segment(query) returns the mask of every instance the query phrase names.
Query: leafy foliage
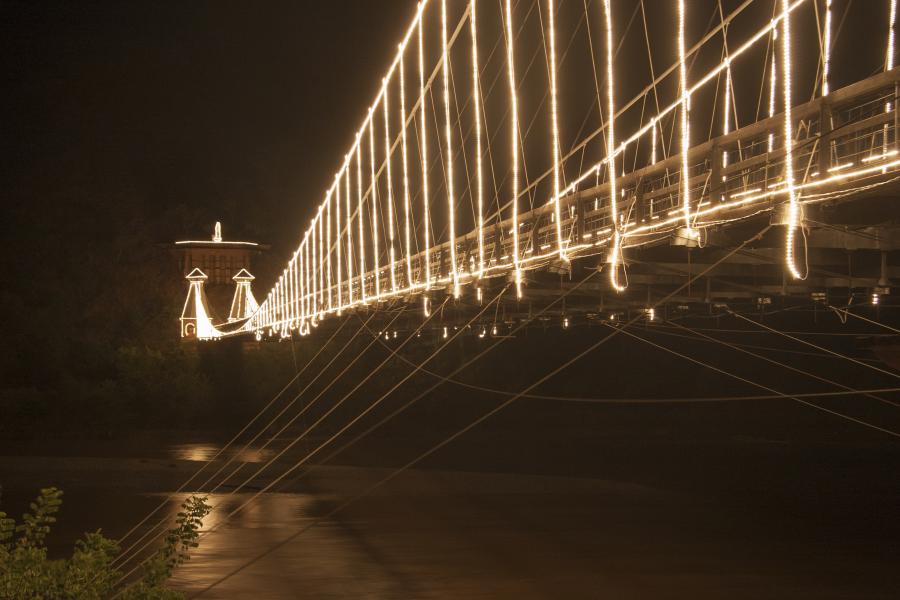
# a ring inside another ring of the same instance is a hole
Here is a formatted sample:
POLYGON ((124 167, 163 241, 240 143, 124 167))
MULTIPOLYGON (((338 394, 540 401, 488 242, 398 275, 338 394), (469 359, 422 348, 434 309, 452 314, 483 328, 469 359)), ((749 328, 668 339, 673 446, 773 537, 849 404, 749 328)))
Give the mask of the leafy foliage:
POLYGON ((177 600, 183 595, 164 587, 177 567, 189 559, 189 552, 197 547, 203 519, 211 509, 204 497, 192 496, 183 503, 174 528, 166 534, 163 545, 146 563, 140 580, 126 585, 122 580, 122 573, 111 565, 121 551, 116 542, 103 536, 101 531, 86 533, 83 539, 77 541, 71 557, 67 559, 49 559, 45 542, 62 504, 62 491, 53 487, 43 489, 18 524, 4 512, 0 511, 0 597, 5 600, 58 599, 100 600, 115 595, 126 600, 177 600))

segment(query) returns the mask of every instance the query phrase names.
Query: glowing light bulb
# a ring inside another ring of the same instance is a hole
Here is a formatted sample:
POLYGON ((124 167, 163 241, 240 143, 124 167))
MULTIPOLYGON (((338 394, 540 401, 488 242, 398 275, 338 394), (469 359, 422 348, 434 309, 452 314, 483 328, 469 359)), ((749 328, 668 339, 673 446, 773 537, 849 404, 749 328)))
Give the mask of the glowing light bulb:
POLYGON ((478 270, 476 275, 480 278, 484 272, 484 237, 483 233, 484 221, 483 192, 481 110, 480 98, 481 94, 480 85, 477 47, 476 0, 470 0, 470 23, 472 70, 473 108, 475 120, 476 163, 477 207, 478 270))
POLYGON ((443 93, 445 120, 447 186, 448 222, 450 253, 450 263, 452 271, 453 291, 454 298, 458 298, 460 294, 456 247, 455 222, 455 207, 452 150, 449 80, 449 71, 450 67, 447 34, 447 17, 446 0, 442 0, 441 5, 442 29, 442 59, 443 93))
POLYGON ((443 328, 443 338, 446 339, 448 338, 448 329, 445 325, 443 328))
POLYGON ((522 298, 522 275, 520 267, 518 221, 518 181, 519 175, 518 156, 519 152, 518 145, 518 107, 515 80, 515 72, 511 0, 505 0, 508 83, 510 95, 511 131, 511 169, 512 191, 511 195, 512 211, 513 259, 515 274, 515 281, 517 298, 522 298))
MULTIPOLYGON (((548 0, 549 50, 550 76, 551 126, 552 133, 551 140, 551 145, 553 192, 554 212, 559 256, 562 261, 567 261, 566 251, 563 242, 562 225, 560 213, 560 176, 559 169, 560 165, 557 88, 557 70, 555 44, 556 44, 554 6, 555 0, 548 0)), ((610 112, 610 133, 611 131, 611 123, 614 115, 610 112)), ((607 14, 609 0, 605 0, 607 14)))

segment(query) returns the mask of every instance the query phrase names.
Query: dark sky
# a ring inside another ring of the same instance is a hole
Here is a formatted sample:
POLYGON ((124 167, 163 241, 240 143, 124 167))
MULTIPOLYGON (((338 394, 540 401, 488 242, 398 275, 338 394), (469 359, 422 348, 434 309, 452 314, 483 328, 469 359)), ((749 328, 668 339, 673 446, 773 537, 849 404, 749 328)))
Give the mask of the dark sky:
MULTIPOLYGON (((307 218, 311 206, 318 202, 357 127, 416 5, 411 1, 330 0, 326 2, 159 2, 59 3, 3 2, 0 14, 3 29, 0 53, 6 75, 3 126, 5 196, 17 203, 40 202, 41 188, 54 180, 53 195, 64 187, 85 187, 93 194, 133 195, 149 221, 173 207, 184 206, 194 214, 158 228, 159 236, 196 234, 197 222, 224 221, 226 238, 250 237, 266 242, 291 243, 302 228, 283 224, 307 218)), ((108 204, 99 202, 94 208, 103 212, 108 204)))

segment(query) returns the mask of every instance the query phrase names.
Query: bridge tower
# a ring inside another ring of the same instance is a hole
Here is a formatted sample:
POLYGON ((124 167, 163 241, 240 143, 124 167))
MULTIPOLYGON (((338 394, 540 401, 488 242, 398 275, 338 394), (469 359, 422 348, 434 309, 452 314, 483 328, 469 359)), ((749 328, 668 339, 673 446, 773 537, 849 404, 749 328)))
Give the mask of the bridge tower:
POLYGON ((185 277, 189 282, 189 288, 180 320, 181 326, 181 337, 205 340, 216 338, 222 336, 214 327, 211 321, 204 285, 209 277, 197 267, 185 277))
POLYGON ((256 278, 245 269, 242 269, 232 278, 235 283, 235 289, 228 318, 228 322, 232 322, 246 319, 253 315, 258 308, 258 304, 251 290, 251 283, 256 278))

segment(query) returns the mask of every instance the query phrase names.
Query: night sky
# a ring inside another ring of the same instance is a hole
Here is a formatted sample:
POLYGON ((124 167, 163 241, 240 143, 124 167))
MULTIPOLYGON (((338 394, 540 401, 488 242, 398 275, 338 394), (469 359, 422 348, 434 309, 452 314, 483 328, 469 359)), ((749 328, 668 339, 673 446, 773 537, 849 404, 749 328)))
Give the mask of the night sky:
MULTIPOLYGON (((112 228, 134 226, 135 218, 156 229, 161 243, 180 235, 207 236, 206 224, 221 219, 227 239, 250 238, 269 243, 293 242, 301 228, 283 225, 304 220, 318 201, 373 95, 415 6, 413 2, 330 1, 326 2, 270 2, 254 5, 240 2, 140 3, 2 3, 2 60, 7 81, 3 97, 4 196, 26 220, 36 216, 25 205, 41 205, 65 188, 72 209, 92 211, 94 218, 112 228), (134 206, 124 222, 108 213, 122 211, 121 202, 134 206), (160 215, 183 210, 183 217, 160 221, 160 215)), ((36 223, 17 222, 20 227, 33 227, 36 223)))

